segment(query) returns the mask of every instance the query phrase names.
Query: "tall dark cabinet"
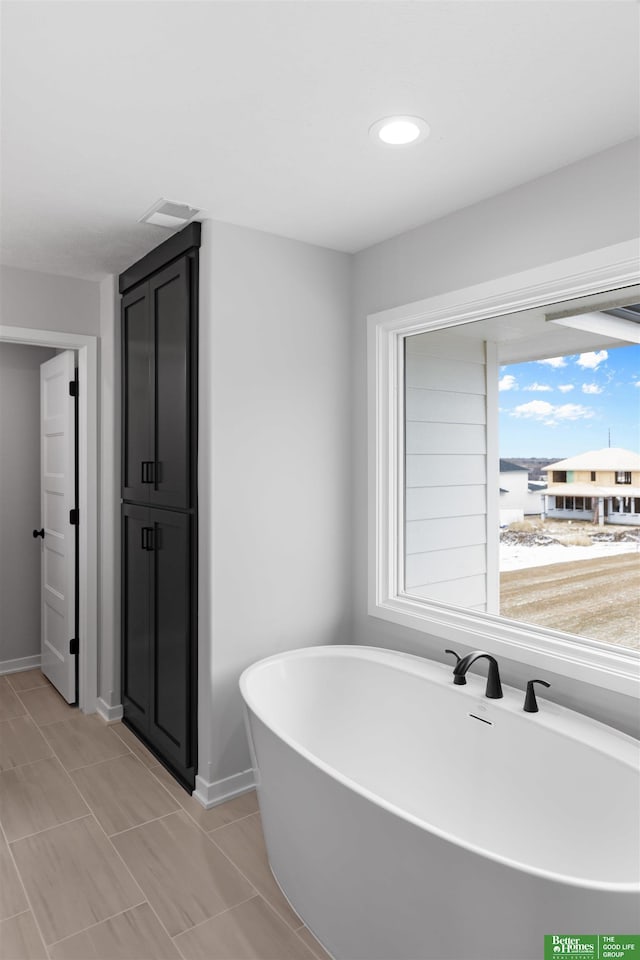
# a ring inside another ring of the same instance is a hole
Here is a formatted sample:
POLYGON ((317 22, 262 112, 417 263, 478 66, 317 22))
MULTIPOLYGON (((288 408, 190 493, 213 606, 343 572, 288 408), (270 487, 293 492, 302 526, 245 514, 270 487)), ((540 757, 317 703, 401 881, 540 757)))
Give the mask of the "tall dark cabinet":
POLYGON ((192 790, 194 783, 197 747, 196 712, 197 644, 197 352, 199 223, 190 224, 120 275, 122 331, 122 690, 125 724, 143 740, 174 775, 192 790))

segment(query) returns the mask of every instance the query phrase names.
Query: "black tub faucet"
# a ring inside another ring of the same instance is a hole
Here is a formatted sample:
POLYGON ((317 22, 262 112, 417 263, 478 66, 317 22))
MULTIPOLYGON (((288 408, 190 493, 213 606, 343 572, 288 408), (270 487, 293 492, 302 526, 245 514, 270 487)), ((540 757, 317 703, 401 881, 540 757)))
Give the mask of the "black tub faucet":
POLYGON ((487 659, 489 662, 489 667, 485 697, 492 699, 501 699, 503 696, 497 660, 494 657, 483 651, 474 651, 458 661, 453 671, 454 680, 454 684, 461 685, 466 683, 465 675, 473 663, 479 659, 487 659))
POLYGON ((536 680, 531 680, 527 683, 525 700, 523 710, 531 713, 539 711, 534 688, 534 684, 539 683, 547 688, 551 687, 549 683, 543 680, 538 679, 536 680))

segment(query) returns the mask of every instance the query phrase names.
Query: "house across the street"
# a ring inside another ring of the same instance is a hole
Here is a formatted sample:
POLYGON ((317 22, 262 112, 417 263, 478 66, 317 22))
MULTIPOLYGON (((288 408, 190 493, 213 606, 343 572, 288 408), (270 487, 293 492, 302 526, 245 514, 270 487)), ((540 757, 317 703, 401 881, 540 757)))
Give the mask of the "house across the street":
POLYGON ((522 520, 526 516, 540 516, 543 508, 542 491, 546 489, 546 483, 530 482, 528 469, 510 460, 501 458, 499 468, 500 498, 499 504, 500 514, 500 525, 505 526, 513 522, 522 520))
POLYGON ((613 524, 640 525, 640 454, 625 449, 608 447, 603 449, 589 452, 551 464, 545 468, 548 476, 548 486, 543 495, 543 517, 555 519, 590 520, 600 525, 613 524))

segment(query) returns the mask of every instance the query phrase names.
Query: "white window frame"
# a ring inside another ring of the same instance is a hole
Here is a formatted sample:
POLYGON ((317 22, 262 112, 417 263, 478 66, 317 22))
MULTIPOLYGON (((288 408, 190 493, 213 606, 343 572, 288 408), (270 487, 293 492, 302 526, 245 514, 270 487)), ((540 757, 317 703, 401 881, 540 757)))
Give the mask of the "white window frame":
POLYGON ((640 652, 594 640, 580 639, 552 629, 511 621, 497 615, 474 612, 443 603, 411 597, 402 591, 401 577, 404 549, 401 505, 404 482, 402 439, 404 430, 403 349, 405 336, 484 319, 614 291, 624 291, 640 284, 640 241, 633 240, 517 274, 370 315, 368 319, 369 503, 369 545, 368 612, 372 616, 441 638, 445 646, 456 642, 559 674, 627 695, 640 696, 640 652))

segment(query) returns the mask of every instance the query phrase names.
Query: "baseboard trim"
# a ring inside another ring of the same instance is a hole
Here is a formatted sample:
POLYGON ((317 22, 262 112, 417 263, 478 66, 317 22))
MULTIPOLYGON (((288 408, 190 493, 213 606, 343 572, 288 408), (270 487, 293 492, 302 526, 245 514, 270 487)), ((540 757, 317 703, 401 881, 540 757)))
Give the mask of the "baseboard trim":
POLYGON ((107 723, 114 723, 120 721, 123 716, 123 707, 121 704, 114 706, 109 706, 104 699, 97 697, 96 710, 99 716, 107 723))
POLYGON ((4 661, 0 661, 0 675, 10 674, 24 671, 32 669, 39 668, 41 664, 41 656, 38 654, 32 656, 9 660, 4 661))
POLYGON ((193 795, 205 809, 209 809, 250 790, 255 787, 255 773, 253 769, 249 769, 233 776, 216 781, 210 782, 197 775, 195 779, 195 788, 193 795))

